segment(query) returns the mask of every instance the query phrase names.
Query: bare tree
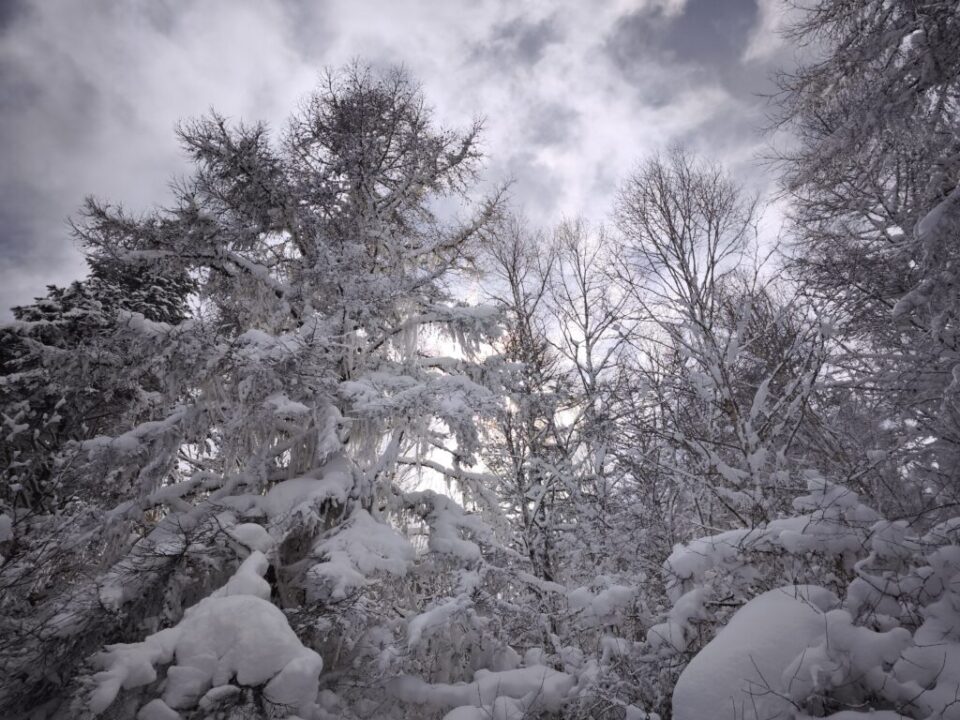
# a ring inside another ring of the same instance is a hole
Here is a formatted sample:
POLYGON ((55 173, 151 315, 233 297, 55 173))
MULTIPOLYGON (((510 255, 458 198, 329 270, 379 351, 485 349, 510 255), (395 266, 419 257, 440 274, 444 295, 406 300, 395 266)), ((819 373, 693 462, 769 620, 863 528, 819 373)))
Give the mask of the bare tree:
POLYGON ((618 267, 618 281, 644 331, 635 334, 634 385, 646 387, 655 401, 643 422, 667 442, 672 452, 655 452, 660 468, 688 491, 700 523, 708 527, 730 523, 750 526, 768 519, 787 498, 776 488, 787 480, 781 472, 785 455, 800 423, 821 362, 818 324, 796 309, 794 300, 778 297, 775 285, 776 273, 764 272, 756 241, 757 203, 717 167, 697 159, 677 147, 642 164, 621 190, 616 217, 625 243, 618 267))
POLYGON ((520 217, 505 218, 491 233, 486 247, 487 295, 500 307, 505 319, 504 332, 494 346, 507 367, 503 375, 505 403, 490 424, 484 458, 499 479, 497 490, 508 513, 518 522, 523 548, 537 576, 551 581, 557 576, 557 521, 565 510, 563 500, 568 495, 566 446, 558 442, 557 417, 567 401, 560 359, 548 339, 548 317, 546 306, 552 277, 557 265, 556 247, 542 234, 531 231, 520 217))
POLYGON ((664 156, 656 155, 645 162, 624 184, 619 194, 615 214, 617 225, 624 238, 623 261, 619 266, 622 278, 629 288, 643 290, 633 294, 646 308, 671 311, 682 307, 683 319, 709 332, 717 312, 718 286, 747 256, 747 251, 753 247, 756 235, 757 199, 746 195, 719 167, 699 160, 680 147, 673 147, 664 156))

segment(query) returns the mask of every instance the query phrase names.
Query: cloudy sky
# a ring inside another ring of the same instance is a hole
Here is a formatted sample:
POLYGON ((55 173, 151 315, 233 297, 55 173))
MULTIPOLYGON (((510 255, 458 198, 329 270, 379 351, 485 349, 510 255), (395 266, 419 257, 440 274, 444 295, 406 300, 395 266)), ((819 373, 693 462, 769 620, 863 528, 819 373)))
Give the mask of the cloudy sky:
POLYGON ((758 157, 768 140, 761 136, 772 69, 790 62, 790 52, 779 39, 780 0, 83 0, 0 0, 0 311, 43 293, 46 283, 63 283, 82 275, 84 266, 67 230, 67 219, 89 193, 139 211, 169 199, 169 179, 188 170, 172 131, 177 122, 215 108, 234 119, 265 120, 277 129, 298 100, 313 87, 322 69, 358 58, 373 63, 403 63, 419 80, 441 123, 456 127, 479 115, 486 118, 487 177, 492 181, 514 178, 512 198, 535 223, 548 224, 577 213, 601 221, 609 210, 617 184, 644 155, 677 140, 724 163, 745 182, 763 190, 771 179, 758 157))

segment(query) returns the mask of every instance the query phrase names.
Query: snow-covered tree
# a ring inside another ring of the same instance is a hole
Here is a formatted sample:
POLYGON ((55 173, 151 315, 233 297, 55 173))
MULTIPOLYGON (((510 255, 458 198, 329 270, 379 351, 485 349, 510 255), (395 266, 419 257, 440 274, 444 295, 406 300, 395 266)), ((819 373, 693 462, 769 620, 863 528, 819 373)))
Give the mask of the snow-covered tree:
POLYGON ((0 410, 5 424, 0 450, 3 472, 0 494, 0 650, 4 672, 0 703, 7 707, 29 706, 60 684, 97 641, 87 636, 57 637, 50 624, 63 597, 88 581, 97 564, 103 528, 104 501, 115 491, 104 478, 71 471, 83 457, 82 443, 102 434, 120 431, 128 422, 148 419, 165 377, 158 367, 159 354, 131 341, 131 328, 139 322, 182 322, 192 282, 180 272, 137 264, 118 265, 105 256, 89 255, 90 276, 65 288, 50 287, 48 294, 31 305, 14 309, 15 322, 1 328, 0 410))
MULTIPOLYGON (((459 465, 470 466, 476 449, 475 415, 492 403, 481 366, 469 358, 480 340, 495 330, 492 311, 460 303, 450 288, 455 278, 470 270, 476 243, 496 213, 496 197, 466 206, 466 220, 438 214, 440 198, 464 198, 478 165, 478 124, 462 133, 436 129, 416 87, 400 70, 380 74, 353 66, 330 76, 275 142, 263 125, 232 125, 217 115, 181 127, 180 136, 198 170, 177 187, 174 207, 137 218, 91 201, 77 230, 90 255, 123 273, 141 273, 148 295, 121 286, 120 319, 104 330, 109 348, 126 349, 124 370, 98 377, 104 397, 114 398, 115 383, 133 383, 108 425, 73 442, 70 460, 50 469, 53 484, 71 488, 73 502, 20 522, 19 495, 9 493, 15 522, 3 564, 4 615, 12 632, 4 633, 2 704, 27 710, 49 700, 54 706, 83 658, 104 642, 145 641, 113 646, 92 662, 101 669, 74 685, 73 714, 134 715, 140 705, 145 717, 200 716, 233 704, 268 715, 281 705, 316 714, 321 650, 329 678, 369 662, 388 676, 405 656, 407 623, 421 603, 410 584, 371 585, 371 576, 406 577, 418 553, 394 527, 413 521, 426 529, 429 551, 463 570, 480 563, 479 547, 467 538, 484 535, 484 527, 440 495, 404 492, 395 484, 399 457, 443 446, 459 465), (190 278, 196 296, 188 319, 149 295, 151 274, 190 278), (36 555, 62 546, 71 550, 72 571, 36 577, 36 555), (457 360, 430 351, 442 333, 463 351, 457 360), (133 371, 133 358, 150 362, 142 374, 133 371)), ((96 350, 100 335, 78 339, 79 355, 96 350)))
POLYGON ((113 425, 121 407, 136 402, 136 389, 116 381, 134 364, 132 358, 110 342, 126 315, 135 311, 156 322, 178 322, 185 317, 189 279, 134 266, 119 267, 108 258, 90 256, 90 277, 64 288, 49 286, 47 295, 30 305, 13 308, 15 322, 1 328, 0 359, 3 381, 0 388, 4 427, 3 466, 8 476, 2 488, 4 502, 21 510, 52 510, 68 500, 71 490, 51 487, 52 468, 68 440, 86 439, 113 425), (112 376, 114 383, 102 381, 112 376))
MULTIPOLYGON (((875 421, 870 435, 882 437, 896 427, 895 465, 909 467, 910 489, 897 489, 904 513, 955 501, 958 432, 954 372, 957 362, 955 330, 956 314, 957 181, 960 176, 960 34, 954 1, 909 2, 870 0, 827 0, 812 4, 799 14, 788 36, 809 50, 807 62, 782 78, 782 122, 797 140, 784 156, 785 186, 792 195, 796 230, 793 269, 807 293, 835 310, 839 343, 832 363, 851 390, 851 402, 869 407, 875 421)), ((904 479, 891 472, 888 482, 902 487, 904 479)), ((861 454, 861 470, 875 464, 861 454)))
POLYGON ((558 528, 571 496, 568 449, 558 427, 559 415, 569 401, 564 370, 549 340, 547 304, 550 284, 557 262, 556 249, 542 234, 533 234, 519 217, 506 219, 491 237, 486 249, 488 296, 503 310, 504 330, 494 347, 508 371, 503 374, 505 400, 485 433, 482 457, 496 478, 496 490, 508 518, 519 526, 522 550, 530 559, 532 573, 545 580, 553 581, 566 561, 558 545, 558 528))
POLYGON ((504 332, 493 346, 504 365, 504 404, 488 427, 482 452, 520 548, 530 561, 517 565, 513 606, 501 610, 506 616, 537 617, 537 624, 515 623, 512 645, 577 679, 563 708, 564 718, 646 717, 640 709, 659 693, 630 668, 630 653, 644 629, 635 612, 641 577, 631 572, 644 560, 635 553, 643 528, 637 526, 632 489, 623 487, 614 469, 617 435, 614 431, 622 374, 617 370, 631 321, 622 316, 623 300, 613 292, 610 256, 613 240, 602 231, 592 233, 584 221, 563 222, 552 234, 530 232, 522 222, 512 221, 501 228, 489 246, 488 294, 504 311, 504 332))
POLYGON ((625 295, 619 292, 612 281, 616 240, 603 226, 593 229, 584 220, 563 221, 556 229, 558 261, 549 296, 549 309, 556 337, 552 342, 559 356, 566 361, 573 406, 562 424, 580 491, 577 497, 584 530, 579 539, 586 554, 587 566, 607 570, 617 567, 619 553, 613 551, 621 542, 611 523, 620 489, 613 471, 613 448, 618 396, 623 375, 619 370, 632 324, 625 295))
POLYGON ((814 458, 842 476, 837 483, 812 470, 806 472, 807 493, 794 500, 794 510, 752 527, 712 534, 677 548, 665 563, 674 610, 655 630, 665 654, 715 636, 689 663, 676 685, 672 706, 676 720, 717 717, 957 718, 960 669, 957 640, 956 429, 953 406, 956 222, 958 37, 956 3, 825 0, 802 7, 790 36, 808 44, 815 57, 783 80, 784 120, 800 140, 787 158, 785 182, 794 200, 794 280, 836 324, 824 333, 831 353, 824 365, 823 382, 810 399, 818 418, 805 459, 814 458), (732 606, 738 608, 720 632, 715 628, 732 606))
POLYGON ((678 148, 664 157, 650 158, 622 189, 617 217, 625 241, 618 276, 635 314, 644 324, 637 346, 634 385, 650 394, 651 412, 639 421, 668 444, 669 451, 652 448, 656 476, 672 476, 677 486, 686 489, 692 511, 705 526, 750 525, 772 518, 788 500, 781 491, 789 482, 784 467, 821 363, 820 326, 777 289, 775 273, 756 258, 756 203, 717 167, 706 164, 678 148))

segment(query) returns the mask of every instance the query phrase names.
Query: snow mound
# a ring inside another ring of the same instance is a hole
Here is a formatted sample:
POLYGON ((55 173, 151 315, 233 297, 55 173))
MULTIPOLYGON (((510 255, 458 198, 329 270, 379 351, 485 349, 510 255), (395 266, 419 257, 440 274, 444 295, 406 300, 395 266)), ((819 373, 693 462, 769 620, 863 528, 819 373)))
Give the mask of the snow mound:
POLYGON ((925 585, 937 599, 922 609, 924 621, 914 634, 914 645, 905 649, 894 667, 894 675, 903 687, 903 695, 909 698, 922 712, 924 717, 954 720, 960 717, 960 705, 956 702, 960 690, 960 593, 960 546, 950 545, 936 550, 928 556, 929 567, 924 568, 925 585))
MULTIPOLYGON (((895 690, 895 685, 886 669, 892 666, 912 643, 911 632, 901 627, 878 633, 867 627, 855 625, 852 616, 846 610, 836 609, 825 613, 820 642, 799 655, 784 672, 785 688, 791 699, 799 704, 818 693, 835 692, 851 704, 861 703, 868 697, 895 690)), ((908 695, 912 698, 915 694, 912 688, 908 695)))
POLYGON ((145 720, 159 720, 171 716, 166 710, 194 708, 203 701, 230 694, 234 685, 253 687, 262 686, 267 701, 307 712, 315 701, 322 661, 318 654, 302 645, 281 610, 269 602, 270 587, 262 578, 268 564, 263 553, 255 552, 247 558, 227 584, 186 611, 183 618, 176 626, 158 632, 137 643, 111 645, 95 659, 103 669, 94 675, 95 686, 88 705, 95 716, 102 713, 113 703, 121 689, 130 689, 150 684, 157 679, 157 665, 169 665, 162 699, 149 702, 140 710, 145 720))
POLYGON ((263 577, 269 566, 269 562, 264 554, 259 551, 254 551, 241 565, 225 585, 213 593, 210 597, 225 597, 237 595, 249 595, 266 600, 270 600, 271 590, 270 585, 263 577))
POLYGON ((227 528, 228 534, 234 539, 251 550, 258 551, 265 553, 273 549, 275 545, 275 541, 266 529, 261 525, 254 523, 240 523, 227 528))
POLYGON ((155 699, 142 707, 137 714, 136 720, 181 720, 181 715, 171 708, 160 699, 155 699))
POLYGON ((694 657, 678 679, 672 700, 674 720, 786 720, 793 717, 794 705, 779 694, 782 674, 797 657, 822 637, 825 627, 825 612, 838 601, 831 592, 816 586, 788 586, 761 594, 741 608, 711 642, 694 657))
POLYGON ((393 695, 401 701, 429 706, 433 708, 455 708, 445 716, 445 720, 470 720, 474 718, 503 718, 507 720, 531 716, 536 711, 556 712, 564 705, 576 683, 574 676, 543 666, 535 666, 497 672, 484 669, 476 671, 473 683, 430 684, 412 676, 401 676, 393 681, 390 688, 393 695))

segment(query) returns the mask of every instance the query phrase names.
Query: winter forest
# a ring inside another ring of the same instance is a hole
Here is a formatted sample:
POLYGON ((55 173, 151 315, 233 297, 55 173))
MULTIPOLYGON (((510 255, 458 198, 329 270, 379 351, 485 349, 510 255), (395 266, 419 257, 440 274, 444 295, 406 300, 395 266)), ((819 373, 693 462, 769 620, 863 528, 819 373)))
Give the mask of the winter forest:
POLYGON ((87 276, 17 308, 0 334, 0 717, 37 720, 365 719, 872 720, 960 718, 960 8, 954 0, 817 0, 795 16, 786 36, 809 60, 778 76, 769 122, 792 137, 769 158, 789 210, 774 242, 759 235, 765 205, 716 161, 676 144, 636 160, 603 223, 587 222, 576 207, 555 227, 536 227, 504 186, 483 185, 485 119, 467 127, 444 127, 409 70, 356 63, 328 71, 281 128, 211 113, 180 124, 177 135, 193 171, 173 181, 174 201, 141 216, 93 198, 73 216, 72 232, 86 254, 87 276))

